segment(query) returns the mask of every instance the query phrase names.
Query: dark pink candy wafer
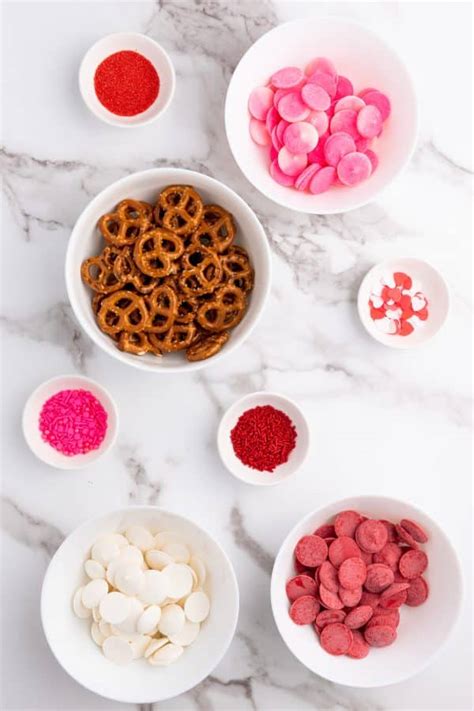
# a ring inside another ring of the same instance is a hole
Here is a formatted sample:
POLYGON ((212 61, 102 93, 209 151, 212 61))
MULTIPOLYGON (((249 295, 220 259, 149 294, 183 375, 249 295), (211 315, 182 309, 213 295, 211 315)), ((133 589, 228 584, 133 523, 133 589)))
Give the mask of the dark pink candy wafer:
MULTIPOLYGON (((347 510, 339 513, 336 517, 334 526, 337 537, 346 536, 354 538, 356 528, 363 521, 361 514, 353 510, 347 510)), ((351 145, 355 145, 353 139, 346 134, 342 134, 345 137, 349 139, 351 145)), ((334 139, 341 134, 333 134, 328 140, 326 144, 332 139, 334 139)))
POLYGON ((421 576, 428 566, 428 559, 425 553, 419 550, 410 550, 402 555, 399 562, 399 569, 402 575, 409 580, 421 576))
POLYGON ((387 625, 375 625, 373 626, 368 626, 364 633, 365 640, 370 646, 377 647, 382 647, 387 646, 393 643, 397 636, 396 630, 393 626, 387 625))
POLYGON ((320 605, 314 596, 305 595, 296 599, 291 605, 289 613, 291 618, 295 624, 302 625, 310 624, 314 622, 319 611, 320 605))
POLYGON ((312 194, 319 194, 324 192, 329 189, 334 182, 336 177, 336 169, 330 166, 326 166, 317 171, 313 177, 310 183, 309 189, 312 194))
POLYGON ((424 603, 428 597, 429 593, 429 588, 427 582, 422 576, 412 579, 410 586, 407 591, 407 595, 406 604, 413 607, 418 606, 424 603))
POLYGON ((302 70, 297 67, 288 66, 290 67, 285 67, 279 70, 272 75, 271 80, 272 85, 277 89, 286 89, 298 86, 304 78, 302 70))
POLYGON ((366 138, 361 137, 355 140, 356 149, 358 152, 367 153, 367 149, 368 149, 371 142, 372 141, 366 138))
POLYGON ((373 555, 374 563, 381 563, 391 568, 393 572, 398 571, 398 563, 403 551, 401 549, 396 543, 391 542, 387 542, 383 549, 373 555))
POLYGON ((317 70, 307 78, 308 83, 313 83, 323 88, 327 92, 331 99, 334 99, 337 89, 337 78, 325 72, 317 70))
POLYGON ((331 543, 329 547, 329 559, 333 565, 337 568, 342 564, 342 562, 348 558, 355 557, 360 557, 360 550, 358 545, 352 538, 345 536, 341 536, 331 543))
POLYGON ((322 584, 320 584, 319 589, 319 598, 326 608, 333 609, 343 609, 344 605, 337 593, 333 592, 327 588, 322 584))
POLYGON ((298 542, 295 549, 296 558, 304 565, 311 567, 316 567, 322 564, 327 557, 328 553, 328 548, 326 542, 319 536, 310 535, 306 536, 303 536, 298 542))
POLYGON ((338 571, 338 576, 340 584, 345 588, 350 590, 360 588, 365 583, 367 575, 367 568, 363 560, 359 557, 352 557, 343 561, 338 571))
POLYGON ((287 175, 280 170, 278 163, 278 159, 274 159, 270 165, 270 173, 273 179, 278 183, 286 187, 290 187, 294 185, 295 178, 287 175))
POLYGON ((339 589, 338 594, 341 601, 345 607, 349 607, 351 608, 356 606, 360 603, 363 594, 362 587, 356 588, 351 590, 345 588, 341 586, 339 589))
POLYGON ((311 595, 316 596, 317 590, 317 586, 314 578, 308 575, 302 574, 294 577, 287 581, 286 586, 286 592, 289 599, 292 602, 302 596, 307 595, 311 595))
POLYGON ((426 543, 428 540, 428 536, 424 529, 418 524, 415 521, 407 519, 401 519, 400 526, 406 531, 419 543, 426 543))
POLYGON ((315 174, 320 168, 321 166, 316 163, 311 163, 298 175, 295 181, 294 186, 297 190, 304 191, 308 190, 311 180, 315 174))
MULTIPOLYGON (((314 163, 319 165, 323 167, 327 166, 326 161, 324 154, 324 148, 327 138, 322 136, 320 136, 318 143, 316 147, 313 151, 309 152, 307 156, 309 163, 314 163)), ((335 535, 334 528, 335 527, 331 526, 333 532, 331 537, 335 535)), ((328 536, 322 536, 325 538, 328 536)))
POLYGON ((371 163, 372 167, 372 173, 375 171, 378 166, 379 162, 378 156, 377 156, 375 152, 370 149, 365 149, 365 154, 369 159, 371 163))
MULTIPOLYGON (((383 121, 385 121, 389 116, 391 112, 391 107, 390 102, 387 96, 381 92, 377 90, 365 90, 362 98, 364 99, 365 103, 377 107, 381 115, 383 121)), ((361 93, 358 95, 361 96, 361 93)))
POLYGON ((363 659, 369 654, 370 648, 361 632, 357 630, 352 630, 353 638, 351 645, 347 653, 348 656, 355 659, 363 659))
POLYGON ((394 574, 390 567, 384 564, 379 563, 375 563, 367 567, 367 577, 365 583, 366 590, 373 593, 379 593, 394 583, 394 574))
POLYGON ((382 115, 377 107, 369 104, 360 109, 357 116, 357 122, 356 120, 357 129, 360 135, 366 138, 373 138, 381 134, 383 124, 382 115))
POLYGON ((292 91, 282 97, 278 102, 277 109, 281 117, 285 120, 289 122, 304 121, 308 116, 310 112, 310 108, 304 103, 299 92, 292 91))
POLYGON ((336 568, 328 561, 324 561, 318 570, 320 583, 322 583, 326 588, 332 592, 337 593, 339 588, 338 576, 336 568))
POLYGON ((347 154, 342 158, 337 167, 337 175, 339 179, 344 185, 351 186, 356 185, 370 177, 372 169, 370 161, 364 153, 356 152, 352 152, 347 154))
POLYGON ((354 607, 346 616, 344 623, 351 629, 357 629, 364 626, 370 619, 373 614, 373 608, 369 605, 354 607))
POLYGON ((354 90, 352 83, 349 79, 341 75, 338 76, 336 90, 335 99, 338 99, 348 95, 352 95, 354 90))
POLYGON ((314 535, 317 535, 323 538, 331 537, 335 537, 335 530, 334 525, 330 524, 324 524, 318 528, 314 531, 314 535))
MULTIPOLYGON (((355 537, 357 543, 362 549, 370 553, 374 553, 380 551, 385 545, 387 543, 388 537, 387 529, 381 521, 370 519, 368 519, 360 524, 356 530, 355 537)), ((365 157, 367 161, 369 160, 365 157)))
POLYGON ((330 121, 330 130, 331 134, 339 132, 343 132, 349 134, 353 139, 358 139, 360 135, 357 129, 357 120, 358 112, 348 109, 344 109, 335 113, 334 114, 330 121))
POLYGON ((324 610, 319 613, 316 618, 316 624, 321 628, 325 627, 328 624, 339 623, 344 621, 346 614, 343 610, 336 610, 330 609, 328 610, 324 610))
MULTIPOLYGON (((337 132, 329 136, 324 145, 324 156, 327 164, 336 167, 343 156, 356 150, 354 139, 349 134, 342 132, 337 132)), ((348 535, 353 537, 353 533, 352 528, 355 528, 361 520, 360 515, 355 512, 343 512, 336 517, 335 526, 337 535, 348 535), (339 533, 336 526, 339 516, 347 516, 349 532, 345 532, 342 525, 339 525, 339 533), (353 517, 354 513, 357 518, 357 523, 353 526, 353 517)))
POLYGON ((353 638, 351 630, 342 623, 335 623, 325 626, 321 633, 320 639, 322 647, 329 653, 333 655, 342 655, 347 653, 351 646, 353 638))
POLYGON ((305 104, 311 109, 315 111, 324 111, 329 108, 331 102, 331 98, 325 89, 317 84, 312 83, 308 83, 301 89, 301 96, 305 104))

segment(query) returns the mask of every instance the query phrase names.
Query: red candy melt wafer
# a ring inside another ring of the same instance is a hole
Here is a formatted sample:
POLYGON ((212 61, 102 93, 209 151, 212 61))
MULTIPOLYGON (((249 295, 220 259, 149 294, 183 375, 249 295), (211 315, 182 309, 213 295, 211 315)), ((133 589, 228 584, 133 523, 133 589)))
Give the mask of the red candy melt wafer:
POLYGON ((373 614, 373 608, 369 605, 354 607, 346 616, 344 623, 351 629, 358 629, 363 626, 369 621, 373 614))
POLYGON ((367 567, 367 578, 365 584, 366 590, 373 593, 379 593, 390 586, 394 581, 394 574, 390 567, 384 564, 375 563, 367 567))
POLYGON ((309 535, 301 538, 296 545, 295 552, 296 558, 304 565, 308 567, 315 567, 320 565, 327 558, 328 552, 328 547, 325 541, 321 537, 313 535, 309 535))
POLYGON ((399 546, 395 543, 389 541, 380 552, 374 553, 374 563, 381 563, 387 565, 394 572, 398 570, 398 563, 401 556, 402 552, 399 546))
POLYGON ((341 536, 331 543, 329 547, 329 558, 332 564, 338 569, 342 562, 348 558, 355 557, 360 557, 360 550, 357 544, 353 539, 346 536, 341 536))
POLYGON ((328 561, 324 561, 321 565, 318 572, 320 581, 328 590, 337 594, 339 587, 338 572, 334 566, 328 561))
POLYGON ((397 523, 395 527, 398 538, 403 542, 416 549, 418 546, 417 542, 411 535, 407 530, 398 524, 397 523))
POLYGON ((327 588, 322 584, 320 584, 319 589, 319 597, 322 603, 326 608, 333 609, 343 609, 344 605, 337 593, 333 592, 327 588))
POLYGON ((399 562, 399 568, 400 572, 405 578, 410 579, 418 577, 426 570, 428 563, 428 559, 425 553, 419 550, 410 550, 402 555, 399 562))
POLYGON ((361 601, 363 591, 362 587, 352 589, 348 589, 340 586, 338 593, 340 599, 344 606, 351 608, 357 606, 361 601))
POLYGON ((320 526, 314 531, 314 535, 319 536, 322 538, 335 537, 336 535, 335 530, 335 526, 331 524, 325 524, 320 526))
POLYGON ((289 613, 292 620, 298 625, 305 625, 314 622, 319 611, 320 605, 314 596, 307 595, 297 598, 291 605, 289 613))
POLYGON ((320 639, 322 647, 329 653, 333 655, 339 656, 347 653, 351 646, 353 638, 351 630, 342 623, 335 623, 325 626, 321 633, 320 639))
POLYGON ((360 588, 365 583, 367 575, 367 567, 363 560, 359 557, 352 557, 343 561, 338 571, 338 576, 340 584, 345 588, 350 590, 360 588))
POLYGON ((418 543, 426 543, 428 540, 428 536, 424 530, 420 525, 413 521, 405 518, 401 520, 400 525, 403 529, 409 533, 418 543))
POLYGON ((393 626, 379 624, 381 625, 376 625, 366 628, 364 635, 366 642, 373 647, 383 647, 392 644, 396 639, 397 635, 396 630, 393 626))
POLYGON ((346 655, 355 659, 363 659, 369 654, 370 648, 361 632, 358 630, 352 630, 353 638, 351 645, 346 655))
POLYGON ((407 591, 406 603, 408 606, 415 607, 424 603, 428 597, 429 593, 429 588, 425 579, 421 576, 410 581, 410 586, 407 591))
POLYGON ((367 552, 372 553, 378 552, 384 547, 387 542, 388 538, 387 530, 383 523, 377 520, 369 519, 364 521, 357 527, 355 535, 355 540, 360 547, 367 552))
POLYGON ((316 624, 321 628, 325 627, 326 625, 344 621, 346 614, 342 609, 338 610, 333 609, 331 610, 324 610, 319 613, 316 618, 316 624))
POLYGON ((292 602, 302 596, 307 595, 311 595, 316 596, 317 586, 314 578, 306 574, 302 574, 294 577, 289 580, 286 585, 286 592, 289 599, 292 602))
POLYGON ((335 517, 334 530, 338 537, 346 536, 354 538, 356 527, 363 521, 363 517, 357 512, 352 510, 348 510, 340 513, 335 517))

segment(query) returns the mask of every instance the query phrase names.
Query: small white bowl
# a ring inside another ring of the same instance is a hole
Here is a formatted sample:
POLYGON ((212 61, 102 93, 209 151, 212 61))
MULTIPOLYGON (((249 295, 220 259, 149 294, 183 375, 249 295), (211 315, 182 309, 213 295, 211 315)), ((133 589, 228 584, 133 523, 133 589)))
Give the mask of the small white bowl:
POLYGON ((47 641, 58 662, 68 674, 84 687, 104 697, 125 703, 144 704, 159 702, 186 692, 209 675, 225 654, 234 636, 239 611, 239 591, 233 566, 223 549, 209 533, 186 517, 151 506, 135 506, 115 511, 86 522, 70 534, 56 552, 49 565, 43 583, 41 598, 41 619, 47 641), (137 660, 125 667, 117 666, 103 656, 91 637, 88 621, 76 617, 72 608, 72 599, 76 590, 86 580, 83 567, 93 544, 100 535, 111 532, 120 532, 133 523, 149 527, 151 531, 168 530, 175 532, 188 542, 193 553, 203 559, 207 570, 205 588, 211 600, 211 612, 194 644, 188 647, 177 662, 167 667, 152 666, 143 660, 137 660))
POLYGON ((85 467, 96 461, 112 447, 116 440, 118 428, 118 413, 117 408, 109 392, 95 381, 83 376, 71 375, 69 376, 58 376, 42 383, 29 397, 24 407, 22 419, 22 428, 25 439, 32 452, 42 461, 54 467, 67 470, 80 469, 85 467), (99 448, 90 452, 73 456, 66 456, 52 447, 42 439, 39 427, 39 419, 41 410, 45 402, 56 393, 66 389, 84 389, 90 391, 99 401, 108 414, 106 435, 99 448))
POLYGON ((300 19, 279 25, 259 38, 244 55, 235 70, 228 88, 225 109, 225 125, 230 148, 238 165, 247 178, 261 193, 281 206, 304 213, 321 214, 335 214, 359 207, 375 199, 393 180, 407 164, 414 150, 418 131, 418 112, 414 86, 406 66, 394 50, 381 38, 370 30, 355 22, 334 17, 300 19), (269 174, 269 149, 256 146, 249 134, 248 98, 254 88, 266 84, 270 76, 278 69, 288 65, 304 68, 316 56, 326 56, 333 61, 338 72, 352 81, 356 92, 368 87, 375 87, 389 96, 393 110, 384 127, 381 137, 374 142, 374 148, 379 158, 378 168, 369 179, 354 187, 335 187, 320 195, 314 195, 283 186, 275 182, 269 174))
POLYGON ((440 329, 446 320, 449 310, 449 292, 445 280, 437 270, 425 261, 414 258, 395 258, 376 265, 366 274, 359 288, 357 306, 360 319, 365 328, 372 337, 384 345, 401 349, 405 349, 420 345, 431 339, 440 329), (377 329, 376 322, 371 318, 368 304, 374 285, 378 284, 382 276, 389 275, 399 271, 407 273, 413 280, 419 284, 428 301, 428 319, 407 336, 386 334, 377 329))
POLYGON ((173 97, 176 83, 174 68, 168 54, 158 43, 146 36, 139 33, 128 33, 123 32, 106 36, 97 41, 86 53, 81 63, 79 71, 79 88, 85 103, 91 112, 101 120, 111 125, 121 127, 133 127, 145 125, 153 121, 164 112, 169 105, 173 97), (126 50, 135 51, 148 59, 154 67, 158 74, 160 82, 159 93, 153 104, 145 111, 133 116, 120 116, 110 112, 99 100, 94 89, 94 80, 96 69, 102 61, 112 54, 126 50))
POLYGON ((292 529, 282 544, 275 560, 271 583, 271 604, 276 625, 285 643, 297 659, 313 672, 335 683, 362 688, 378 687, 401 682, 418 673, 430 663, 445 643, 454 627, 462 605, 463 591, 463 581, 460 563, 455 550, 443 530, 425 512, 410 504, 391 498, 375 496, 362 496, 337 501, 307 515, 292 529), (344 656, 331 656, 320 645, 312 625, 296 626, 288 614, 289 605, 285 590, 286 581, 295 575, 294 564, 294 549, 297 542, 302 536, 311 533, 319 526, 330 521, 335 514, 346 509, 355 509, 369 517, 385 519, 397 522, 403 518, 410 518, 420 523, 429 535, 429 541, 422 547, 429 557, 429 566, 424 576, 429 585, 430 593, 426 602, 418 607, 403 606, 400 611, 401 617, 397 639, 391 646, 379 649, 371 648, 369 655, 360 661, 344 656))
POLYGON ((246 483, 261 486, 272 486, 278 484, 294 475, 303 464, 309 450, 310 436, 307 420, 297 404, 291 400, 279 394, 261 391, 249 394, 236 402, 226 411, 221 420, 217 434, 217 443, 219 454, 224 465, 232 475, 246 483), (269 405, 284 412, 292 420, 297 432, 296 444, 286 463, 280 465, 272 472, 256 470, 242 463, 235 454, 230 435, 238 420, 243 413, 253 407, 269 405))
POLYGON ((79 323, 90 338, 104 351, 121 362, 143 370, 158 373, 182 372, 196 370, 216 364, 219 360, 234 351, 250 335, 262 312, 271 286, 271 257, 266 235, 254 212, 242 198, 222 183, 203 174, 188 170, 172 168, 159 168, 132 174, 112 184, 96 196, 88 205, 77 220, 69 241, 65 269, 65 277, 69 300, 79 323), (91 306, 91 289, 82 282, 80 270, 83 260, 100 252, 103 248, 104 242, 97 228, 97 223, 100 216, 112 210, 122 199, 131 198, 155 203, 160 190, 171 184, 193 185, 206 203, 219 204, 233 215, 237 228, 235 242, 246 248, 255 271, 255 284, 248 301, 247 311, 241 322, 231 333, 229 340, 219 353, 204 361, 188 362, 183 352, 170 353, 160 358, 150 355, 137 356, 119 350, 111 339, 98 328, 91 306))

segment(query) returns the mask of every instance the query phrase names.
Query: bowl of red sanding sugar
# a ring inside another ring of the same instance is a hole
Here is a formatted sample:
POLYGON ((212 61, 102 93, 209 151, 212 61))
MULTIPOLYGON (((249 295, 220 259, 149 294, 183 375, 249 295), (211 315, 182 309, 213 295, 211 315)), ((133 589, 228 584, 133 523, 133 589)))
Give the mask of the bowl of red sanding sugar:
POLYGON ((222 462, 231 474, 247 483, 260 486, 271 486, 281 483, 297 472, 305 460, 309 450, 310 435, 306 418, 298 405, 291 400, 279 394, 268 392, 255 392, 240 399, 231 406, 222 417, 217 434, 217 445, 222 462))
POLYGON ((60 469, 81 469, 95 462, 113 446, 118 432, 118 411, 110 394, 99 383, 83 376, 67 375, 53 378, 41 384, 28 398, 23 411, 22 426, 25 439, 32 452, 45 463, 60 469))
POLYGON ((162 115, 172 100, 175 89, 175 73, 171 60, 166 52, 158 43, 146 36, 138 33, 117 33, 103 37, 90 48, 82 60, 79 71, 79 85, 81 94, 87 106, 93 114, 105 122, 120 127, 134 127, 147 124, 162 115))

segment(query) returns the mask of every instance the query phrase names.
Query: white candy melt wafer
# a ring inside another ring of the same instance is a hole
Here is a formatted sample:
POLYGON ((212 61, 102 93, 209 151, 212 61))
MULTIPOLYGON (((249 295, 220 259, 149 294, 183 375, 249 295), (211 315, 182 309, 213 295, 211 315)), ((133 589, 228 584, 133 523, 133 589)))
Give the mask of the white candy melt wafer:
POLYGON ((184 610, 186 618, 192 622, 199 623, 205 620, 209 614, 210 604, 208 596, 203 591, 197 591, 190 594, 186 600, 184 606, 184 610))
POLYGON ((151 605, 142 613, 137 622, 137 631, 142 634, 154 634, 157 630, 160 619, 162 614, 161 607, 157 605, 151 605))
POLYGON ((166 598, 168 594, 168 583, 163 572, 155 570, 148 570, 144 572, 144 583, 139 595, 140 599, 145 603, 150 604, 161 604, 166 598))
POLYGON ((183 647, 188 646, 194 642, 198 635, 200 630, 200 624, 186 620, 185 621, 184 625, 178 633, 174 635, 169 635, 170 641, 175 644, 183 647))
POLYGON ((161 634, 169 637, 171 635, 176 635, 183 629, 185 622, 185 614, 182 608, 176 604, 171 604, 164 607, 162 611, 161 618, 158 625, 158 629, 161 634))
POLYGON ((145 557, 146 562, 150 569, 161 570, 168 565, 174 562, 174 560, 171 556, 164 552, 156 549, 153 549, 146 552, 145 557))
POLYGON ((185 545, 178 543, 167 543, 162 547, 162 551, 168 555, 177 563, 181 563, 188 564, 190 557, 189 549, 185 545))
POLYGON ((138 595, 144 587, 145 583, 144 573, 140 566, 133 564, 124 564, 117 567, 114 574, 115 587, 121 592, 130 596, 138 595))
POLYGON ((131 646, 124 638, 112 636, 105 640, 102 646, 103 652, 105 657, 116 664, 121 665, 125 665, 131 662, 133 658, 133 651, 131 646))
POLYGON ((91 610, 85 607, 82 602, 82 594, 85 587, 80 587, 76 592, 73 598, 73 608, 76 615, 80 618, 85 619, 91 616, 91 610))
POLYGON ((129 542, 144 552, 154 547, 154 537, 145 527, 134 525, 136 526, 131 526, 126 530, 125 534, 129 542))
POLYGON ((108 594, 101 600, 99 608, 102 618, 107 622, 114 624, 123 622, 127 617, 130 611, 130 598, 119 592, 113 592, 108 594))
POLYGON ((193 575, 191 569, 186 564, 179 564, 175 563, 166 567, 162 572, 166 579, 166 586, 168 596, 175 599, 180 599, 186 596, 191 592, 193 585, 193 575))
POLYGON ((85 562, 84 567, 85 571, 87 575, 90 579, 96 579, 105 578, 106 570, 102 564, 95 560, 90 559, 85 562))
POLYGON ((97 607, 108 592, 108 585, 106 581, 102 579, 98 579, 92 580, 84 587, 82 594, 82 603, 86 608, 91 609, 97 607))
POLYGON ((161 666, 166 666, 176 661, 182 654, 184 650, 182 646, 175 645, 175 644, 170 643, 165 645, 151 656, 149 659, 149 662, 154 665, 161 666))

